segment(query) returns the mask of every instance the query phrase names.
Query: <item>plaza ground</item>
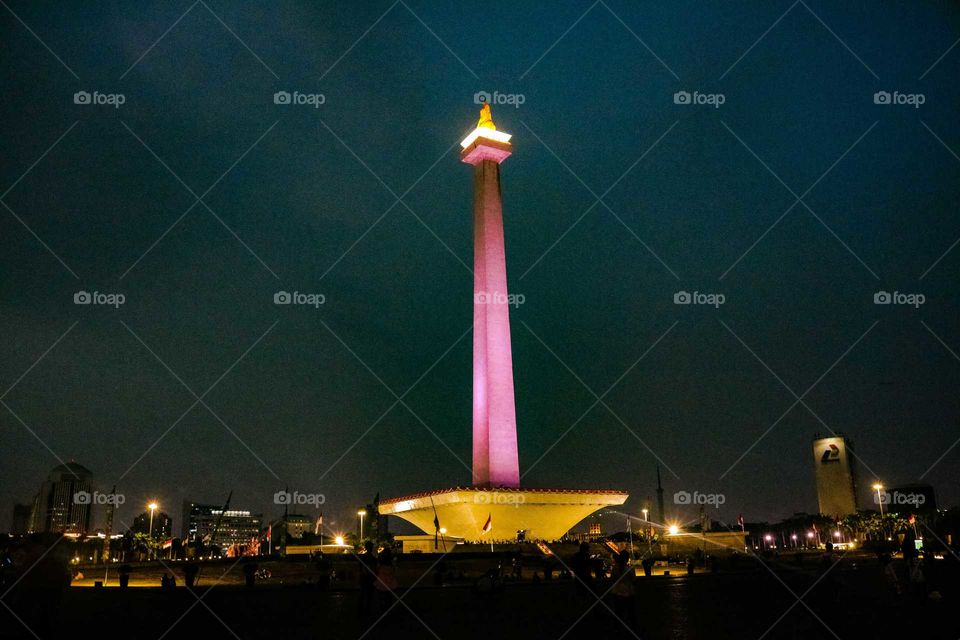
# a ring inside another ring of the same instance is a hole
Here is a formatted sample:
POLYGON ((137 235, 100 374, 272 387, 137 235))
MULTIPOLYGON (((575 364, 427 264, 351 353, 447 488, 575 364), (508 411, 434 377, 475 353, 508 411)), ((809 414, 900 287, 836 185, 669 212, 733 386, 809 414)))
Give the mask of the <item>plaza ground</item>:
MULTIPOLYGON (((373 618, 360 618, 355 576, 326 590, 288 578, 282 583, 273 579, 251 589, 240 586, 238 566, 217 586, 205 586, 230 566, 221 564, 205 566, 201 586, 193 592, 181 587, 168 592, 155 588, 68 588, 56 613, 43 613, 39 637, 75 637, 79 628, 99 636, 150 639, 189 637, 249 639, 285 637, 320 638, 439 638, 443 640, 482 638, 584 638, 633 637, 595 597, 577 595, 571 580, 532 583, 530 568, 522 583, 505 583, 502 590, 486 593, 474 589, 475 577, 494 559, 445 557, 446 569, 467 574, 466 578, 437 585, 430 570, 437 556, 406 556, 399 561, 401 603, 370 629, 373 618), (426 574, 412 589, 408 585, 426 574)), ((876 559, 866 555, 845 557, 835 571, 841 587, 836 605, 825 606, 816 601, 816 588, 803 599, 817 612, 817 617, 796 600, 812 586, 817 576, 815 558, 806 563, 784 558, 763 565, 746 557, 713 573, 636 578, 636 610, 642 626, 640 637, 653 639, 782 638, 926 638, 955 640, 960 634, 956 603, 959 597, 956 564, 948 563, 932 572, 934 580, 944 583, 941 601, 906 596, 896 600, 888 589, 876 559)), ((0 637, 34 638, 5 608, 0 608, 0 637)), ((15 597, 3 599, 27 619, 38 614, 15 597)), ((309 563, 285 563, 306 578, 311 570, 309 563)), ((336 562, 340 572, 357 566, 336 562)))

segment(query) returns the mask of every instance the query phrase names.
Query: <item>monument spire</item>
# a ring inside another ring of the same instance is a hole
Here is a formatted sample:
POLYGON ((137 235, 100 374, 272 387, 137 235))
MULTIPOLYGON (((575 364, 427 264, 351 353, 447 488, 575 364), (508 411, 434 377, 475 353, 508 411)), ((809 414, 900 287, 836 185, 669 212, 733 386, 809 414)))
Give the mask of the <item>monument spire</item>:
POLYGON ((461 161, 474 166, 474 202, 473 206, 474 238, 473 417, 473 485, 519 487, 519 470, 511 342, 499 165, 512 154, 510 135, 496 129, 491 114, 489 104, 483 104, 476 129, 462 141, 461 161))

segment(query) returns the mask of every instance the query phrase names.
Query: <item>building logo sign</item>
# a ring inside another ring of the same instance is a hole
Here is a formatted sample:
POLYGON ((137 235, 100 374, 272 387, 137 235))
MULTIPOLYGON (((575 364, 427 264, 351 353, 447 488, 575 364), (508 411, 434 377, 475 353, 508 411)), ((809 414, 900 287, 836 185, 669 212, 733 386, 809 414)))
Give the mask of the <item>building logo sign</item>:
POLYGON ((834 444, 830 444, 824 451, 821 457, 821 462, 824 464, 835 462, 840 463, 840 450, 838 446, 834 444))

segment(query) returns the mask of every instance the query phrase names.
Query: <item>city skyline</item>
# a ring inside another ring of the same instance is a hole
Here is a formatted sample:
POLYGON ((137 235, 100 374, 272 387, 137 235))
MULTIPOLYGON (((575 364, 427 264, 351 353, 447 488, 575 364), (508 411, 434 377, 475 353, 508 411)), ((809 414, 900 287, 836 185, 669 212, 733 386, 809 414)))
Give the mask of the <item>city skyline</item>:
POLYGON ((455 149, 483 99, 491 99, 497 124, 514 135, 505 209, 509 289, 524 299, 511 310, 520 471, 524 487, 615 486, 629 491, 631 513, 655 493, 659 463, 668 500, 677 491, 723 493, 722 519, 775 520, 818 507, 809 446, 815 434, 843 433, 857 443, 860 505, 870 508, 871 484, 931 483, 944 507, 958 505, 958 371, 956 214, 960 191, 955 78, 960 56, 946 54, 960 20, 955 9, 877 15, 864 9, 796 5, 764 39, 756 40, 787 9, 760 4, 703 8, 680 17, 667 9, 620 6, 445 11, 421 5, 309 9, 292 6, 246 14, 234 7, 197 5, 165 36, 179 12, 159 3, 121 16, 96 7, 55 15, 14 3, 13 10, 58 54, 54 57, 7 11, 2 26, 11 55, 2 119, 2 334, 0 422, 11 451, 2 468, 0 529, 10 528, 13 503, 27 503, 50 468, 73 459, 131 498, 120 508, 131 520, 151 498, 175 512, 184 499, 218 504, 233 490, 236 503, 267 517, 275 493, 286 488, 325 495, 325 510, 346 515, 373 497, 471 481, 471 204, 455 149), (463 38, 467 24, 492 34, 487 42, 463 38), (910 44, 892 55, 877 33, 910 44), (894 95, 924 95, 923 104, 895 103, 894 95), (95 103, 95 95, 124 95, 123 103, 95 103), (576 20, 562 47, 549 47, 576 20), (557 30, 531 28, 546 18, 557 30))

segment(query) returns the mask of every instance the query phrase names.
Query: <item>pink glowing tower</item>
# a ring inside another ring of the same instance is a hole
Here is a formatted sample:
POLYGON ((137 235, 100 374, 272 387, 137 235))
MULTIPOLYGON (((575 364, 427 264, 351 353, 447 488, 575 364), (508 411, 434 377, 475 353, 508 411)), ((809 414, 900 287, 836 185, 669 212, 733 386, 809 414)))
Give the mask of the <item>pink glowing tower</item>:
POLYGON ((477 128, 462 141, 461 160, 474 166, 474 291, 473 390, 473 484, 478 486, 518 488, 520 480, 518 454, 508 297, 499 165, 511 155, 510 135, 497 130, 492 120, 489 105, 484 104, 477 128))

